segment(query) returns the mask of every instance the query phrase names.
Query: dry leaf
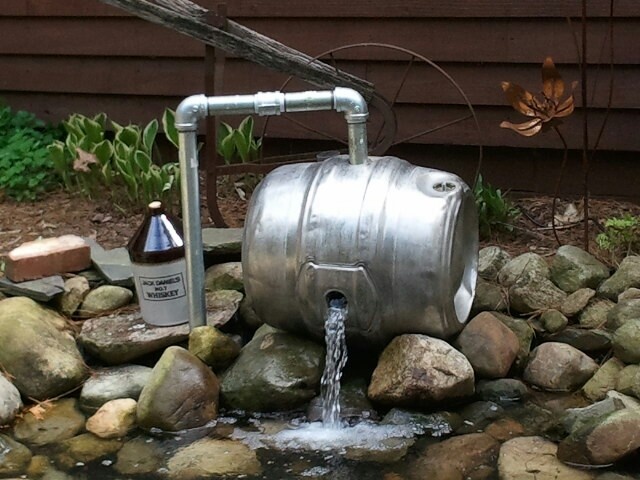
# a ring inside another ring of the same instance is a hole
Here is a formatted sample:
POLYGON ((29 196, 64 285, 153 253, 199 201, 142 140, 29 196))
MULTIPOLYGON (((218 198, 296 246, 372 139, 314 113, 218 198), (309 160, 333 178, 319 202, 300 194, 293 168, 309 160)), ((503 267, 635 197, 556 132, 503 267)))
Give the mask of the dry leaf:
POLYGON ((75 148, 78 156, 75 160, 73 164, 73 170, 80 172, 90 172, 90 165, 99 163, 96 155, 85 151, 79 148, 75 148))
POLYGON ((46 400, 34 405, 27 410, 27 412, 32 414, 37 420, 44 420, 44 415, 47 411, 53 407, 53 405, 50 401, 46 400))

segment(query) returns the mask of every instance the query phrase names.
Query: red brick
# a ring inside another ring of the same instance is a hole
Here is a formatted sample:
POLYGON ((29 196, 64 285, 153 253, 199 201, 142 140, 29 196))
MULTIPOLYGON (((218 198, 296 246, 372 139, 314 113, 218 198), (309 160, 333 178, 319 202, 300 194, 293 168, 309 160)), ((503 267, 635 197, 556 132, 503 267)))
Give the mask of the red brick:
POLYGON ((5 276, 14 282, 19 282, 36 279, 58 274, 83 270, 91 266, 90 247, 81 237, 74 235, 66 235, 58 237, 37 240, 25 243, 11 251, 7 257, 5 267, 5 276))

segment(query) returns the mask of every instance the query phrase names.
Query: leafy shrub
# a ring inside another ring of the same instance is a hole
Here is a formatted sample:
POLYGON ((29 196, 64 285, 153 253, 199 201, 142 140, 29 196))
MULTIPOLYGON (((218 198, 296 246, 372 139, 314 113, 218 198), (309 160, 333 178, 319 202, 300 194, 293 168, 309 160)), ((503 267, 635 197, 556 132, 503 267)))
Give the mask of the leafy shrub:
POLYGON ((520 212, 506 196, 500 190, 493 187, 489 184, 483 182, 482 176, 479 176, 473 191, 475 198, 478 214, 480 238, 489 238, 495 231, 510 232, 513 230, 513 223, 518 219, 520 212))
POLYGON ((53 141, 62 136, 60 128, 46 125, 31 113, 24 111, 13 112, 9 106, 0 106, 0 189, 7 195, 19 201, 36 199, 42 193, 56 186, 58 182, 54 168, 47 152, 47 146, 53 141))
POLYGON ((596 238, 597 245, 602 249, 608 251, 611 255, 613 260, 635 253, 640 253, 640 217, 634 216, 630 214, 626 214, 621 217, 613 217, 606 220, 604 224, 604 232, 600 233, 596 238))

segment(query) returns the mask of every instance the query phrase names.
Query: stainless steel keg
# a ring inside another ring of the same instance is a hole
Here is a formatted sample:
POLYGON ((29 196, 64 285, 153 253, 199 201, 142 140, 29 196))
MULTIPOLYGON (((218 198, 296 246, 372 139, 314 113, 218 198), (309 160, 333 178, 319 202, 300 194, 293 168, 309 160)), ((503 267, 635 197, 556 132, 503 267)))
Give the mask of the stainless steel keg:
POLYGON ((452 174, 416 166, 395 157, 371 157, 362 164, 352 165, 347 155, 337 155, 323 162, 283 166, 268 174, 253 194, 245 223, 242 259, 246 292, 256 312, 266 323, 284 330, 306 332, 323 339, 325 317, 331 298, 345 296, 347 303, 346 335, 349 340, 383 344, 399 334, 420 333, 446 338, 462 329, 471 308, 477 276, 478 229, 475 202, 468 186, 458 177, 452 174))

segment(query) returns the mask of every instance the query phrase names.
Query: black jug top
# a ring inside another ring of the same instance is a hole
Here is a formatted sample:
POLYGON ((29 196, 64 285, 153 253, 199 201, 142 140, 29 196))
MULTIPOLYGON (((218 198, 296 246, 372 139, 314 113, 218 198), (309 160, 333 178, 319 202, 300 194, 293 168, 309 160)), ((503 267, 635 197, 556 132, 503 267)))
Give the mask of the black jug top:
POLYGON ((128 243, 128 249, 131 260, 137 263, 164 263, 179 259, 184 257, 184 245, 182 237, 182 230, 180 222, 166 213, 164 207, 160 201, 154 201, 149 204, 143 222, 128 243))

